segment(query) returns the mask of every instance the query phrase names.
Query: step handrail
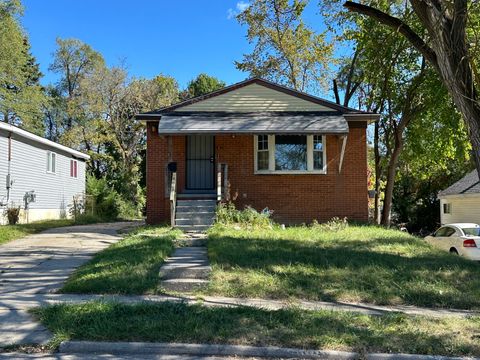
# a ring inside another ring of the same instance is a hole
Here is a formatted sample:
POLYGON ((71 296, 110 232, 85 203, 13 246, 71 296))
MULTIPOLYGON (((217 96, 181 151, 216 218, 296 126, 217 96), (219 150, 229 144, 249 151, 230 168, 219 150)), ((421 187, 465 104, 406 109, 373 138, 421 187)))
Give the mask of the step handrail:
POLYGON ((170 207, 171 215, 170 213, 171 221, 171 227, 175 227, 176 208, 177 188, 176 190, 177 182, 177 174, 178 173, 174 172, 172 174, 170 192, 170 207))
POLYGON ((228 201, 229 200, 228 191, 228 164, 224 163, 218 163, 217 168, 217 201, 221 201, 224 200, 228 201), (223 180, 223 187, 222 184, 222 178, 223 180))

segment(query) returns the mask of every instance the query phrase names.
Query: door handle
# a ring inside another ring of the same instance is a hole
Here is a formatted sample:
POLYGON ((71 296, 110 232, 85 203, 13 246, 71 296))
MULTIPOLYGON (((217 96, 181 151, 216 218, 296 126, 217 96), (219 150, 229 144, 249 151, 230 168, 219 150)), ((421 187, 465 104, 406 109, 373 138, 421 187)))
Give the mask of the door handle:
POLYGON ((214 157, 212 157, 214 156, 210 157, 210 163, 214 163, 214 157))

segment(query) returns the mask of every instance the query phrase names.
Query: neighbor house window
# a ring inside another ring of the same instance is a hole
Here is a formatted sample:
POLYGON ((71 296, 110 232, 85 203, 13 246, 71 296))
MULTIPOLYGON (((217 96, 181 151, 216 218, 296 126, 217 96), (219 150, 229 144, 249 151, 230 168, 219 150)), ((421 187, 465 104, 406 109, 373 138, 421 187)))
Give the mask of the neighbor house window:
POLYGON ((310 172, 317 173, 326 173, 325 158, 325 135, 257 135, 255 138, 255 171, 259 173, 306 173, 310 172))
POLYGON ((70 159, 70 177, 77 178, 77 161, 72 159, 71 161, 70 159))
POLYGON ((47 172, 52 173, 56 173, 56 154, 52 152, 48 151, 47 154, 47 172))
POLYGON ((449 203, 444 203, 443 206, 443 213, 446 214, 450 214, 451 212, 451 204, 449 203))

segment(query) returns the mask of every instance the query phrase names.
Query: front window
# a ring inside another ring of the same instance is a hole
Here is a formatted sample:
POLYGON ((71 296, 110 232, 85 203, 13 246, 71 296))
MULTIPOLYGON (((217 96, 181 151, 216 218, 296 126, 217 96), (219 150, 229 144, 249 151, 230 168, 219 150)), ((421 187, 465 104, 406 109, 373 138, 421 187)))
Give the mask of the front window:
POLYGON ((325 173, 326 169, 325 135, 255 135, 255 171, 259 173, 325 173))
POLYGON ((282 170, 286 171, 299 170, 303 171, 307 170, 307 136, 287 135, 277 135, 275 138, 275 170, 282 170))

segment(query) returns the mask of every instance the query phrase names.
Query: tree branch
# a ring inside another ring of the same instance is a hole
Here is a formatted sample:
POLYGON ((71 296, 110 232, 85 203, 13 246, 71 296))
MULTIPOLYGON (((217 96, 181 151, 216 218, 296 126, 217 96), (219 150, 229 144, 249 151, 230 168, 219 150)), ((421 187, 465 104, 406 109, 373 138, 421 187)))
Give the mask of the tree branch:
POLYGON ((333 90, 335 97, 336 102, 339 106, 341 104, 340 102, 340 98, 339 94, 338 87, 336 79, 333 79, 333 90))
POLYGON ((399 32, 436 68, 438 68, 437 58, 435 52, 423 41, 419 35, 415 33, 411 27, 398 18, 391 16, 373 7, 356 3, 348 0, 344 5, 349 11, 365 15, 376 20, 381 23, 399 32))

